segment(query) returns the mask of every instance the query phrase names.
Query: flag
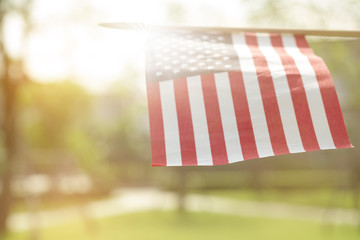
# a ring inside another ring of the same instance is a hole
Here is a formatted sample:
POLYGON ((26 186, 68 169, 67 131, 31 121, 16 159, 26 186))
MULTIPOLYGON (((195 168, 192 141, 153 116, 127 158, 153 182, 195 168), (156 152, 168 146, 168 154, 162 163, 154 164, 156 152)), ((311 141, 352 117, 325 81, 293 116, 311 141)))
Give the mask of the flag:
POLYGON ((146 50, 146 67, 147 89, 152 157, 152 166, 220 165, 246 160, 278 155, 327 149, 348 148, 352 147, 347 133, 338 99, 330 73, 322 59, 314 54, 303 35, 294 35, 247 33, 233 33, 202 31, 184 31, 153 32, 148 36, 146 50))

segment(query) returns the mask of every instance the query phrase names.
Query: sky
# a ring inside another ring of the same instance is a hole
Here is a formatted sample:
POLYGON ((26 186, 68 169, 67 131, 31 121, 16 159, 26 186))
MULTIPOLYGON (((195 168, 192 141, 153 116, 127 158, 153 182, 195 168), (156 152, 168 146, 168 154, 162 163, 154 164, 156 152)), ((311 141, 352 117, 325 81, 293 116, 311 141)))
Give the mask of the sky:
POLYGON ((263 10, 266 0, 249 1, 245 0, 226 0, 226 4, 219 0, 184 0, 180 1, 162 0, 134 0, 130 1, 98 0, 64 0, 60 1, 34 0, 33 4, 30 9, 32 27, 28 35, 23 34, 24 23, 21 17, 15 14, 8 14, 5 19, 5 44, 10 53, 14 58, 24 56, 26 71, 33 80, 41 82, 58 81, 70 79, 80 84, 90 91, 96 93, 107 91, 117 81, 135 82, 144 91, 145 87, 144 74, 144 36, 141 32, 119 30, 100 27, 98 23, 111 22, 143 22, 153 24, 171 24, 217 26, 253 26, 260 27, 269 26, 276 27, 297 25, 301 27, 306 26, 326 28, 355 28, 357 24, 344 13, 346 4, 340 4, 334 0, 320 0, 316 1, 304 0, 293 0, 283 1, 284 15, 289 18, 289 22, 280 22, 275 20, 259 19, 256 24, 250 19, 254 14, 263 10), (311 4, 320 9, 327 9, 331 10, 332 17, 309 14, 307 7, 311 4), (135 79, 126 79, 128 69, 136 69, 140 75, 135 79))

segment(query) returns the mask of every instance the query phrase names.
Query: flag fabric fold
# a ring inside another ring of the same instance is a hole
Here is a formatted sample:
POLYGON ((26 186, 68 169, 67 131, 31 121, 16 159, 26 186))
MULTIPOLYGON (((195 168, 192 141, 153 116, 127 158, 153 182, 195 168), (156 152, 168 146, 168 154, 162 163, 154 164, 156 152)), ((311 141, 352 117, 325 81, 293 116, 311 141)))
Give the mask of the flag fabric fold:
POLYGON ((313 53, 304 36, 273 34, 175 31, 160 32, 149 33, 146 49, 147 88, 152 156, 152 166, 163 166, 220 165, 245 160, 292 153, 329 149, 352 147, 346 129, 332 78, 323 60, 313 53))

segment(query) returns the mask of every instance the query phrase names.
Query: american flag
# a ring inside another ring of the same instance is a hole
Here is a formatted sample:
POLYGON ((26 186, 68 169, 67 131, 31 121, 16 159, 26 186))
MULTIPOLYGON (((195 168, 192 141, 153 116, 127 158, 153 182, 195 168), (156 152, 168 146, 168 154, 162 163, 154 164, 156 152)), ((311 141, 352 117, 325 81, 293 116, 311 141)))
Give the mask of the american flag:
POLYGON ((273 34, 209 32, 193 31, 157 31, 148 36, 146 49, 147 87, 152 155, 152 166, 222 165, 239 161, 277 155, 326 149, 346 148, 352 147, 347 133, 336 92, 329 72, 322 59, 315 55, 309 46, 304 36, 273 34))

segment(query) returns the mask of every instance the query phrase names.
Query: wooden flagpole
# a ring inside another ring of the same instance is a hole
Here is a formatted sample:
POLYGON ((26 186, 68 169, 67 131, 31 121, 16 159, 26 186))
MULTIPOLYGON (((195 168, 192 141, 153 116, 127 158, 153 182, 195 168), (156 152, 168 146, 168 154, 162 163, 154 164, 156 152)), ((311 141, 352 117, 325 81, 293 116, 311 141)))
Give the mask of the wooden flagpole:
POLYGON ((129 23, 123 22, 121 23, 101 23, 100 25, 104 27, 115 28, 119 29, 132 30, 154 30, 163 31, 176 30, 199 31, 210 31, 233 32, 249 32, 272 33, 290 34, 301 35, 315 36, 334 37, 347 37, 360 38, 360 30, 333 30, 311 29, 307 29, 275 28, 238 28, 232 27, 228 28, 220 27, 213 27, 191 26, 186 26, 154 25, 149 25, 142 23, 129 23))

